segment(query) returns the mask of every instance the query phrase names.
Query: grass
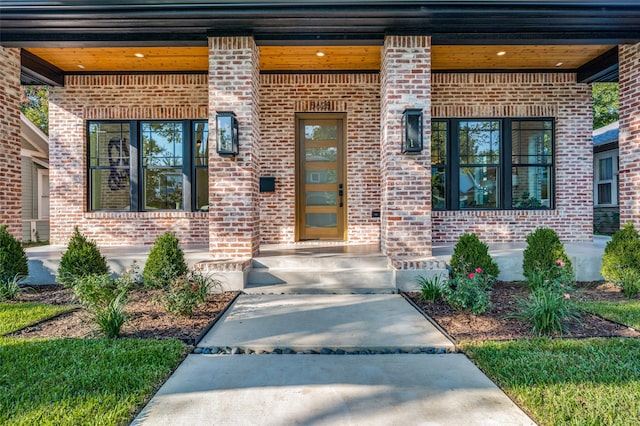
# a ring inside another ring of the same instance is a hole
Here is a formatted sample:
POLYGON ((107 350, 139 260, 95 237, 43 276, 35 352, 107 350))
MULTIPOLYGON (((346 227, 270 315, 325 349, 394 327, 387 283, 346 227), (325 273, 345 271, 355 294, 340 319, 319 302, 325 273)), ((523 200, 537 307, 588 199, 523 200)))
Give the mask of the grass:
POLYGON ((8 334, 28 326, 57 315, 74 309, 74 307, 49 305, 34 303, 0 303, 0 336, 8 334))
POLYGON ((541 338, 502 342, 466 342, 462 344, 463 350, 480 368, 541 425, 625 425, 640 424, 640 405, 637 400, 640 392, 640 339, 601 338, 574 340, 568 339, 549 339, 541 338))
POLYGON ((75 425, 79 424, 108 425, 127 424, 164 381, 183 358, 186 346, 179 340, 105 339, 57 339, 53 340, 0 338, 0 424, 25 425, 75 425))
POLYGON ((629 300, 631 301, 617 302, 584 302, 580 303, 580 307, 587 311, 598 315, 602 317, 619 323, 624 324, 637 330, 640 330, 640 300, 629 300))

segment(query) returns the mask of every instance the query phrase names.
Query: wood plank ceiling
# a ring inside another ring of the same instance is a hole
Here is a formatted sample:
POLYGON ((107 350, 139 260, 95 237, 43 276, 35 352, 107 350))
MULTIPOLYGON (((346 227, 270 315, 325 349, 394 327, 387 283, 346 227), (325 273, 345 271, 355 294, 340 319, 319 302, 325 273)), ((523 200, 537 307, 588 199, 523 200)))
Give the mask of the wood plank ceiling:
MULTIPOLYGON (((432 69, 436 71, 456 70, 574 70, 614 47, 609 45, 433 45, 432 50, 432 69)), ((101 48, 27 48, 31 53, 54 65, 66 73, 101 72, 206 72, 208 68, 208 49, 204 46, 188 47, 123 47, 101 48)), ((323 71, 379 71, 381 46, 260 46, 260 68, 262 72, 323 71)))

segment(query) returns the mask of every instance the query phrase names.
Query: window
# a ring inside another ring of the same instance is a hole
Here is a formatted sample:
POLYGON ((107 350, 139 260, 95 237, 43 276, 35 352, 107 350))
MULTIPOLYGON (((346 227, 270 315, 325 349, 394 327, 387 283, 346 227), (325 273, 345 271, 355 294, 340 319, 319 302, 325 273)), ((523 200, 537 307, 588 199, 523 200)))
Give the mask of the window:
POLYGON ((431 156, 432 170, 432 209, 437 210, 498 209, 553 209, 553 179, 554 167, 553 144, 553 121, 548 119, 439 119, 432 122, 431 156))
POLYGON ((88 127, 89 151, 89 205, 91 211, 145 211, 168 210, 173 211, 208 210, 208 125, 206 121, 132 121, 128 122, 90 122, 88 127))
POLYGON ((597 153, 594 157, 595 168, 594 173, 595 180, 594 185, 594 196, 596 205, 617 205, 618 201, 618 158, 617 151, 607 151, 605 152, 597 153))

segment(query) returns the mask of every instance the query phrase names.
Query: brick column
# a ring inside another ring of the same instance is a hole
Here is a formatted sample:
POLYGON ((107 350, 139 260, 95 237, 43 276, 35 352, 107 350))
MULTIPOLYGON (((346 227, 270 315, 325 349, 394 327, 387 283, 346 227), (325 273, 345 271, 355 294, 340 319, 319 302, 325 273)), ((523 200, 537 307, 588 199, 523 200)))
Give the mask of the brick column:
POLYGON ((21 200, 22 193, 21 182, 21 159, 20 152, 21 148, 20 129, 20 49, 0 47, 0 225, 8 225, 8 231, 17 238, 21 240, 21 217, 22 213, 21 200))
POLYGON ((381 246, 382 252, 395 261, 407 260, 431 255, 431 216, 430 153, 431 91, 431 71, 430 36, 388 36, 385 41, 382 53, 381 82, 381 189, 382 201, 381 246), (401 154, 401 122, 404 110, 408 108, 422 108, 424 116, 424 151, 418 155, 401 154))
POLYGON ((619 152, 620 167, 619 172, 619 192, 620 222, 621 226, 629 221, 633 222, 636 229, 640 228, 640 43, 633 45, 619 45, 619 111, 620 115, 619 152))
POLYGON ((259 246, 259 215, 258 206, 259 184, 259 51, 252 37, 214 37, 209 39, 209 108, 210 144, 209 177, 210 204, 209 219, 209 250, 215 258, 237 261, 253 257, 257 253, 259 246), (236 114, 239 124, 239 155, 234 158, 220 157, 215 151, 215 143, 216 111, 232 111, 236 114))

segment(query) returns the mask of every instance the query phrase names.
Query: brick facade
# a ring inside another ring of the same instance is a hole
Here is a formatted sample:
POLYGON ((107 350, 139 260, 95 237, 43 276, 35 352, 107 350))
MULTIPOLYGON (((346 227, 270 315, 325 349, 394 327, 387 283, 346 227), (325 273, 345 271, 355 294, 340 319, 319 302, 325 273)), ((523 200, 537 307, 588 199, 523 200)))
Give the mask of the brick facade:
POLYGON ((16 49, 0 47, 0 225, 8 225, 8 231, 17 238, 21 240, 21 218, 22 212, 21 199, 22 193, 20 144, 20 49, 16 49))
POLYGON ((244 259, 253 257, 259 249, 259 181, 260 159, 259 68, 259 51, 252 37, 215 37, 209 39, 209 124, 211 131, 211 146, 215 144, 215 135, 216 111, 232 111, 236 114, 239 124, 239 156, 232 158, 219 157, 212 149, 209 162, 210 203, 209 222, 210 233, 209 244, 210 250, 214 257, 221 258, 244 259))
POLYGON ((205 75, 114 75, 110 76, 66 76, 64 87, 52 88, 50 92, 50 197, 51 243, 56 244, 66 244, 75 226, 102 245, 152 244, 155 239, 165 231, 174 231, 183 244, 206 244, 208 240, 208 214, 200 212, 89 212, 87 205, 87 120, 208 119, 207 79, 205 75))
POLYGON ((572 73, 536 73, 518 74, 463 73, 459 74, 437 74, 433 76, 432 97, 432 118, 468 117, 474 118, 525 117, 551 117, 556 119, 556 209, 548 211, 433 211, 433 242, 454 242, 464 232, 475 232, 483 241, 492 243, 521 241, 537 227, 549 227, 555 229, 563 241, 586 241, 591 239, 593 231, 592 113, 590 85, 576 83, 576 76, 572 73))
POLYGON ((261 124, 260 148, 262 152, 261 175, 276 177, 276 192, 260 194, 261 221, 260 225, 261 243, 289 243, 295 241, 295 114, 307 112, 346 113, 347 201, 348 212, 347 237, 349 242, 378 244, 380 236, 380 218, 372 218, 372 212, 380 210, 379 167, 380 150, 379 135, 380 99, 379 94, 379 76, 375 74, 266 74, 261 76, 260 104, 261 124))
POLYGON ((431 213, 430 158, 429 149, 424 150, 420 155, 401 155, 401 122, 404 110, 408 108, 421 108, 424 114, 424 136, 426 146, 430 137, 431 85, 431 68, 430 37, 420 36, 387 36, 382 51, 381 82, 381 152, 380 165, 382 177, 381 184, 381 204, 382 210, 381 251, 392 259, 406 259, 431 255, 431 213))
POLYGON ((620 224, 624 224, 631 221, 637 229, 640 228, 640 99, 640 43, 633 45, 620 45, 619 50, 619 110, 620 114, 619 149, 619 190, 620 224))

